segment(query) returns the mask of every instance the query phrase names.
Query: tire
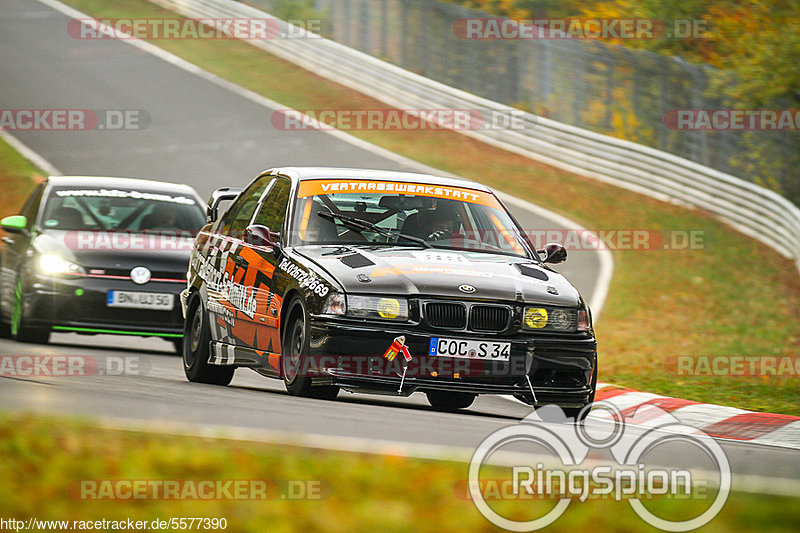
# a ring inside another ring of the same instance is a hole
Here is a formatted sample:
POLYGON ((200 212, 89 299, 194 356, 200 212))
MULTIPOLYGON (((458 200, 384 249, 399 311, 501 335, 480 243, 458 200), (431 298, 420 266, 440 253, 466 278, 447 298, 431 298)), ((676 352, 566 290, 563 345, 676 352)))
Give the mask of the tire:
POLYGON ((470 393, 439 391, 427 391, 426 394, 428 401, 433 408, 441 410, 454 410, 463 409, 471 406, 477 395, 470 393))
POLYGON ((176 356, 182 356, 183 352, 183 339, 182 337, 180 338, 173 338, 171 341, 174 347, 176 356))
POLYGON ((587 403, 581 408, 567 408, 563 410, 568 419, 574 419, 576 424, 581 423, 588 415, 591 410, 591 407, 594 402, 596 389, 597 377, 598 372, 597 369, 597 360, 595 360, 595 370, 593 373, 593 377, 591 385, 592 391, 593 391, 587 403))
POLYGON ((184 370, 188 381, 193 382, 220 385, 224 386, 229 384, 233 377, 236 368, 231 367, 212 365, 208 363, 210 352, 210 331, 207 314, 199 297, 195 296, 192 300, 184 327, 184 338, 182 354, 184 370))
POLYGON ((26 301, 24 277, 22 273, 18 273, 15 288, 15 296, 11 319, 10 334, 13 339, 19 342, 42 344, 48 344, 50 335, 50 329, 46 327, 38 327, 30 326, 25 316, 25 307, 24 302, 26 301))
POLYGON ((339 386, 312 386, 310 376, 301 374, 304 367, 305 356, 310 353, 310 329, 304 304, 301 299, 295 298, 289 305, 287 327, 284 332, 284 340, 282 344, 281 367, 282 375, 288 393, 293 396, 308 397, 331 400, 335 399, 339 392, 339 386))
MULTIPOLYGON (((589 413, 595 397, 597 378, 597 360, 595 360, 595 369, 592 380, 591 387, 593 391, 588 400, 582 407, 577 407, 561 408, 568 422, 573 418, 576 424, 583 421, 589 413)), ((534 411, 543 406, 533 406, 532 396, 522 394, 515 394, 514 397, 518 400, 534 407, 534 411)))
POLYGON ((5 322, 5 317, 3 311, 3 292, 1 284, 0 286, 0 338, 11 338, 11 333, 10 316, 9 318, 9 322, 5 322))
POLYGON ((568 420, 570 419, 574 419, 575 423, 579 423, 583 421, 589 413, 591 409, 591 402, 587 404, 580 408, 563 408, 564 413, 568 420))

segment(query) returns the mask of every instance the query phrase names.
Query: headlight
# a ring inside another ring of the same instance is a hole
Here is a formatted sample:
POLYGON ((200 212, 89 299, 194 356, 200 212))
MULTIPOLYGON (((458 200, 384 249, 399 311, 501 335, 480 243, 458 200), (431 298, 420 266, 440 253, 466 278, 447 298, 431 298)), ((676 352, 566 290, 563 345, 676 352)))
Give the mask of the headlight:
POLYGON ((348 316, 360 318, 370 318, 382 320, 400 321, 404 321, 408 319, 408 303, 406 299, 387 297, 357 296, 347 295, 347 312, 348 316))
POLYGON ((39 272, 49 275, 70 274, 81 274, 85 273, 84 269, 80 266, 57 255, 53 254, 41 254, 38 259, 39 272))
POLYGON ((322 314, 335 315, 344 315, 347 309, 345 297, 342 293, 332 292, 326 299, 322 307, 322 314))
POLYGON ((577 331, 582 332, 591 330, 592 324, 591 317, 591 313, 588 307, 583 308, 578 310, 577 319, 577 331))
POLYGON ((544 306, 529 306, 524 309, 523 316, 523 329, 527 330, 568 331, 588 331, 588 328, 584 329, 580 329, 580 312, 586 313, 584 309, 564 308, 544 306))

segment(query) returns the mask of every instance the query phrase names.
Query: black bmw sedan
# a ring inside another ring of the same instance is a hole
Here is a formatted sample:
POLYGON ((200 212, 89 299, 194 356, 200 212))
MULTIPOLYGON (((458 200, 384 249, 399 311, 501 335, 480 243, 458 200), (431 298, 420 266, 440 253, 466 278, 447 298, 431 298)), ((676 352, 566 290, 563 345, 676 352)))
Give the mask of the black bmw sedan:
POLYGON ((186 275, 193 239, 206 220, 198 194, 189 186, 126 178, 60 176, 48 178, 38 185, 18 214, 4 218, 0 223, 5 232, 0 247, 0 331, 20 341, 46 343, 52 332, 74 332, 86 334, 115 334, 162 337, 173 342, 179 351, 182 339, 182 319, 177 295, 186 284, 186 275))
POLYGON ((570 417, 583 416, 593 399, 597 375, 597 349, 589 310, 576 289, 550 266, 566 259, 566 250, 555 242, 538 251, 492 191, 479 183, 425 175, 372 170, 313 168, 279 168, 260 174, 244 191, 221 189, 212 195, 207 211, 210 222, 199 232, 191 259, 187 290, 180 294, 185 317, 184 367, 189 380, 227 385, 237 367, 250 368, 265 376, 282 379, 291 395, 334 398, 340 390, 407 396, 415 391, 424 392, 433 407, 447 409, 466 408, 478 394, 512 395, 531 405, 559 404, 570 417), (221 217, 217 218, 218 204, 224 199, 236 199, 221 217))

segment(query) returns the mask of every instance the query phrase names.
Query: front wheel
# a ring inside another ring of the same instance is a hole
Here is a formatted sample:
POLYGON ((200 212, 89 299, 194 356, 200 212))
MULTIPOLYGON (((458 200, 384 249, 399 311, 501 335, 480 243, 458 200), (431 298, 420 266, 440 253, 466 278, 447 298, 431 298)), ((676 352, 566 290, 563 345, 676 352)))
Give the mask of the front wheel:
POLYGON ((304 305, 300 299, 296 298, 289 306, 287 327, 284 333, 284 341, 282 345, 282 372, 285 385, 290 395, 316 398, 321 399, 333 399, 338 395, 339 387, 333 386, 312 386, 308 366, 306 362, 306 357, 310 352, 309 330, 310 330, 304 305))
POLYGON ((428 401, 433 408, 443 410, 454 410, 467 408, 473 403, 476 396, 475 394, 459 392, 435 391, 427 391, 426 394, 428 401))
POLYGON ((190 308, 184 327, 184 339, 187 341, 183 343, 183 365, 186 376, 189 381, 203 383, 221 385, 229 385, 236 368, 208 364, 210 353, 210 332, 207 314, 199 297, 195 297, 190 308))
POLYGON ((26 307, 25 303, 27 299, 25 292, 25 285, 22 273, 17 275, 17 282, 15 288, 15 296, 10 329, 11 338, 19 342, 45 344, 49 342, 50 332, 50 328, 31 326, 26 317, 26 307))

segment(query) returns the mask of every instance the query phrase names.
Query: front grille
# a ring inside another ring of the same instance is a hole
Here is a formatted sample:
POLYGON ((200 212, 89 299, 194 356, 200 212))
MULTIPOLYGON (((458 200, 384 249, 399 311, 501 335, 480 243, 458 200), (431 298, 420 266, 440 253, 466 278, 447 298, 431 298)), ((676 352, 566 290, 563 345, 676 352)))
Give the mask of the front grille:
POLYGON ((510 315, 510 309, 506 307, 496 306, 480 306, 476 305, 471 308, 470 313, 470 329, 474 331, 487 332, 497 332, 504 331, 508 326, 510 315))
POLYGON ((466 307, 460 303, 430 302, 425 305, 426 316, 429 324, 434 327, 458 329, 462 329, 466 327, 466 307))
MULTIPOLYGON (((93 276, 97 276, 97 271, 101 271, 104 273, 99 276, 118 277, 130 279, 131 268, 106 268, 86 267, 86 271, 93 276)), ((162 271, 151 271, 151 279, 166 279, 185 282, 186 276, 186 272, 162 271)))

